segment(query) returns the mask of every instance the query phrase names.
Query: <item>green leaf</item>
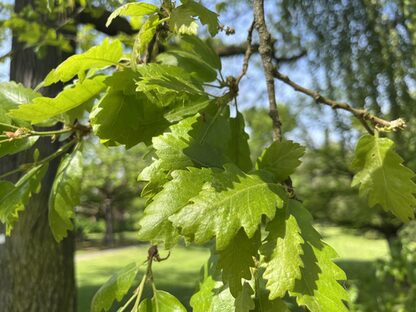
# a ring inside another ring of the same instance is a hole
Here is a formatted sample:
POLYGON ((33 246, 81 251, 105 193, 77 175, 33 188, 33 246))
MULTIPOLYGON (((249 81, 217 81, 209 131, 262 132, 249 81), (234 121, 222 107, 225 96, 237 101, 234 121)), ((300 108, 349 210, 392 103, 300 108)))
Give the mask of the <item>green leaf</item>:
POLYGON ((186 312, 185 308, 176 297, 165 291, 156 290, 153 295, 152 300, 146 299, 141 302, 139 306, 138 312, 186 312))
POLYGON ((200 55, 201 59, 214 69, 221 70, 221 60, 220 58, 212 46, 208 41, 202 41, 199 37, 190 35, 182 35, 180 45, 182 49, 191 53, 195 55, 200 55))
POLYGON ((182 5, 175 8, 172 12, 170 23, 171 28, 178 33, 192 34, 196 34, 197 25, 194 21, 194 17, 198 17, 200 21, 203 25, 208 25, 208 29, 211 35, 214 36, 218 33, 219 22, 218 18, 218 14, 209 10, 201 4, 197 2, 190 0, 183 0, 182 5))
POLYGON ((254 312, 290 312, 284 300, 279 298, 272 300, 269 299, 269 292, 266 287, 266 281, 263 277, 264 267, 261 266, 256 272, 255 278, 256 288, 256 294, 254 300, 255 305, 254 312))
POLYGON ((6 233, 10 235, 13 225, 18 219, 18 213, 24 209, 32 194, 39 192, 41 181, 46 171, 47 167, 46 165, 39 165, 30 170, 22 177, 18 181, 15 185, 6 181, 0 181, 0 221, 6 224, 6 233))
POLYGON ((206 82, 214 81, 217 77, 217 72, 203 60, 200 55, 195 55, 191 53, 186 51, 176 50, 173 50, 157 55, 156 61, 162 64, 166 65, 179 66, 199 80, 206 82))
POLYGON ((248 143, 249 136, 245 131, 245 126, 244 119, 243 115, 239 112, 237 112, 237 116, 235 118, 231 118, 230 121, 231 137, 233 138, 229 147, 231 156, 230 158, 234 160, 238 167, 247 172, 251 170, 253 166, 250 157, 250 151, 248 143))
POLYGON ((302 246, 303 251, 302 260, 303 266, 301 269, 301 278, 296 281, 293 290, 288 292, 291 296, 295 296, 299 305, 306 306, 311 312, 332 311, 336 312, 349 311, 344 303, 349 300, 347 291, 337 282, 346 279, 345 273, 331 260, 337 257, 336 252, 329 246, 321 241, 320 235, 312 226, 312 218, 308 211, 297 201, 290 200, 288 205, 289 213, 295 216, 297 222, 301 230, 301 235, 305 242, 302 246))
POLYGON ((170 93, 175 95, 185 93, 196 95, 205 95, 205 93, 200 82, 198 82, 188 73, 182 68, 175 66, 165 65, 152 63, 140 66, 136 70, 141 74, 141 78, 137 83, 137 91, 146 92, 156 92, 160 94, 168 94, 170 93))
POLYGON ((143 55, 144 55, 150 42, 151 42, 156 32, 156 30, 157 26, 163 22, 165 20, 160 20, 158 15, 153 15, 144 23, 135 39, 133 50, 133 52, 134 56, 137 52, 137 57, 139 58, 143 55))
POLYGON ((24 150, 26 150, 33 146, 35 143, 39 138, 38 136, 30 136, 30 137, 18 139, 1 143, 0 144, 0 157, 3 157, 7 155, 11 155, 15 154, 24 150))
POLYGON ((156 60, 162 63, 162 64, 178 66, 202 81, 210 82, 215 80, 217 76, 217 70, 221 70, 221 62, 219 57, 209 43, 203 41, 196 36, 191 36, 183 35, 180 41, 180 49, 172 49, 158 55, 156 60))
POLYGON ((269 233, 261 250, 266 266, 263 276, 267 281, 266 288, 270 290, 270 299, 283 298, 288 290, 293 290, 296 280, 301 278, 301 268, 303 265, 301 257, 303 253, 302 246, 304 242, 301 235, 299 226, 294 216, 290 214, 286 207, 277 211, 274 219, 268 223, 266 229, 269 233))
POLYGON ((10 111, 8 115, 14 118, 30 121, 33 125, 47 120, 69 111, 77 107, 98 96, 99 93, 104 90, 106 86, 103 82, 105 76, 98 76, 92 79, 86 79, 73 85, 72 87, 64 89, 55 98, 41 97, 33 99, 33 104, 21 105, 16 109, 10 111))
POLYGON ((116 273, 103 285, 99 289, 94 296, 91 303, 91 312, 97 312, 108 311, 116 300, 120 302, 127 293, 131 287, 133 283, 138 272, 138 267, 135 263, 131 263, 125 267, 121 270, 116 273))
POLYGON ((235 312, 234 299, 228 289, 217 280, 218 274, 215 260, 211 258, 203 267, 202 272, 202 280, 199 285, 199 290, 191 297, 190 304, 193 309, 193 312, 215 312, 219 311, 224 312, 235 312))
POLYGON ((359 141, 356 148, 355 155, 352 166, 356 173, 352 182, 352 187, 359 186, 359 192, 360 196, 367 197, 370 207, 380 204, 386 211, 390 211, 396 216, 404 222, 406 222, 414 217, 414 208, 416 205, 416 199, 414 195, 416 192, 416 185, 412 180, 415 176, 414 172, 403 165, 403 159, 394 151, 394 142, 387 138, 378 138, 368 135, 364 135, 359 141))
POLYGON ((253 299, 252 296, 254 292, 249 283, 246 282, 245 281, 241 291, 238 295, 235 300, 235 312, 248 312, 254 309, 255 308, 255 304, 253 299))
POLYGON ((43 86, 47 86, 60 81, 65 82, 69 81, 76 75, 83 77, 86 70, 93 69, 100 69, 117 64, 122 56, 122 45, 119 40, 115 40, 110 43, 107 37, 100 45, 93 47, 84 53, 71 56, 48 74, 44 81, 43 86))
POLYGON ((173 179, 164 185, 163 190, 157 194, 146 208, 144 212, 144 216, 140 221, 139 239, 146 241, 150 241, 154 244, 164 243, 166 249, 170 249, 176 244, 178 237, 178 232, 172 225, 168 218, 178 211, 188 203, 191 198, 197 196, 205 182, 211 178, 211 170, 200 170, 189 167, 189 171, 174 171, 172 174, 173 179), (189 188, 183 188, 184 185, 193 185, 189 188))
POLYGON ((4 82, 0 84, 0 108, 6 111, 16 107, 16 105, 25 104, 30 103, 33 98, 40 96, 40 94, 36 92, 29 88, 24 87, 22 84, 18 84, 14 82, 4 82))
POLYGON ((230 119, 227 112, 214 118, 214 112, 206 111, 200 115, 187 118, 176 125, 170 127, 171 131, 153 139, 153 146, 156 151, 157 160, 148 167, 144 169, 139 178, 141 181, 151 181, 144 189, 143 195, 147 196, 152 195, 159 190, 164 183, 168 180, 167 173, 180 169, 184 169, 189 166, 204 167, 213 167, 222 168, 225 163, 232 162, 237 165, 242 169, 247 171, 252 167, 247 148, 247 136, 241 126, 242 121, 239 116, 230 119), (241 133, 236 131, 236 125, 239 125, 241 133), (241 154, 235 155, 236 150, 241 151, 241 154))
MULTIPOLYGON (((12 109, 16 108, 20 105, 29 103, 35 98, 41 95, 29 88, 24 87, 23 85, 12 82, 5 82, 0 84, 0 122, 21 127, 30 127, 29 123, 19 120, 12 119, 7 113, 12 109)), ((4 130, 10 131, 10 128, 0 126, 0 132, 4 130)), ((27 145, 28 141, 27 139, 24 139, 25 144, 19 143, 15 144, 19 146, 23 145, 27 145)))
POLYGON ((142 94, 138 93, 134 94, 126 94, 121 91, 114 91, 110 89, 107 93, 101 100, 95 110, 94 109, 90 116, 94 132, 103 141, 113 141, 121 144, 125 144, 127 149, 141 142, 149 144, 152 138, 160 134, 169 126, 169 122, 164 118, 162 109, 149 102, 148 98, 142 94))
POLYGON ((139 17, 152 14, 158 11, 158 7, 154 5, 146 3, 128 3, 118 8, 114 11, 112 13, 108 18, 106 23, 106 27, 108 27, 116 17, 120 16, 139 17))
POLYGON ((61 162, 56 175, 49 198, 49 224, 53 235, 56 241, 60 241, 67 236, 67 232, 73 229, 72 219, 74 216, 74 207, 79 203, 80 199, 82 172, 82 155, 80 151, 74 151, 74 152, 65 156, 61 162))
POLYGON ((283 181, 287 179, 290 175, 294 173, 296 168, 300 165, 301 161, 298 159, 304 155, 305 149, 300 145, 291 141, 285 141, 281 142, 275 141, 267 148, 264 151, 260 157, 257 162, 257 166, 259 169, 263 169, 273 173, 277 181, 283 181))
MULTIPOLYGON (((204 243, 215 237, 217 250, 224 250, 242 226, 249 238, 253 237, 264 215, 271 219, 275 216, 276 208, 282 208, 283 204, 284 192, 277 184, 266 182, 260 172, 247 175, 233 164, 225 164, 225 170, 212 169, 212 179, 207 181, 199 195, 191 199, 189 204, 183 208, 177 213, 169 218, 174 226, 181 229, 181 234, 200 244, 204 243)), ((186 184, 181 188, 189 188, 194 186, 186 184)))
POLYGON ((258 231, 250 240, 241 228, 238 233, 224 250, 219 251, 218 267, 222 269, 222 279, 225 285, 227 282, 231 293, 237 299, 242 291, 248 291, 243 289, 241 281, 242 279, 251 280, 251 273, 250 268, 255 266, 253 258, 258 258, 258 250, 260 246, 260 234, 258 231))

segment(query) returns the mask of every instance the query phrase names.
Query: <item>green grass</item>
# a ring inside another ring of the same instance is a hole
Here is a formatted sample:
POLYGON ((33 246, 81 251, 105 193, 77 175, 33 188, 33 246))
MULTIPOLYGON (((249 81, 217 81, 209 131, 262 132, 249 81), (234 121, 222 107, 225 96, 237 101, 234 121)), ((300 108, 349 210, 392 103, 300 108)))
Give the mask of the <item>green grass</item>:
MULTIPOLYGON (((386 241, 382 239, 372 239, 335 227, 317 226, 327 243, 331 245, 338 253, 340 257, 337 261, 341 267, 345 270, 350 281, 351 285, 364 285, 366 290, 376 287, 371 284, 374 280, 374 261, 378 259, 388 259, 388 247, 386 241)), ((97 289, 106 281, 113 272, 134 261, 144 261, 147 256, 147 246, 141 246, 99 251, 83 251, 77 252, 76 264, 77 268, 78 294, 78 312, 87 312, 92 298, 97 289)), ((208 257, 208 250, 204 248, 191 248, 177 247, 173 251, 169 259, 163 262, 154 264, 155 280, 158 288, 168 291, 176 296, 184 303, 188 303, 198 281, 200 267, 208 257)), ((161 257, 166 255, 161 251, 161 257)))
MULTIPOLYGON (((91 300, 93 296, 100 286, 108 279, 111 274, 129 263, 137 261, 141 262, 146 259, 148 246, 142 246, 138 247, 129 247, 110 250, 85 252, 77 253, 76 262, 76 271, 78 287, 78 312, 88 312, 91 300)), ((208 250, 204 248, 191 248, 177 247, 172 252, 168 260, 158 263, 154 263, 153 268, 155 280, 157 287, 170 292, 179 298, 184 303, 188 302, 198 282, 200 266, 207 260, 209 254, 208 250)), ((162 250, 161 257, 166 255, 162 250)), ((143 271, 146 266, 142 266, 143 271)))

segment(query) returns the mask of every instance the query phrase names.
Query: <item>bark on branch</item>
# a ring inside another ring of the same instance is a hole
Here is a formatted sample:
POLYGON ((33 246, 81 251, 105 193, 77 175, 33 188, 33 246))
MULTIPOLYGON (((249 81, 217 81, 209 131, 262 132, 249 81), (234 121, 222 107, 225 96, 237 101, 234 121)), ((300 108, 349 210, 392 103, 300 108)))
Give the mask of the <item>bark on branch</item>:
POLYGON ((281 81, 290 86, 295 90, 308 96, 314 99, 318 103, 329 106, 333 109, 339 109, 351 112, 358 119, 363 122, 363 125, 367 125, 367 130, 372 133, 372 129, 369 129, 366 122, 370 122, 374 127, 381 128, 387 130, 391 130, 395 131, 406 127, 406 124, 404 120, 400 118, 395 120, 389 121, 378 117, 370 113, 365 109, 354 108, 349 104, 345 102, 339 102, 324 96, 322 96, 319 92, 304 87, 298 84, 293 81, 287 76, 274 69, 274 77, 281 81))
POLYGON ((269 102, 269 114, 272 120, 273 126, 273 137, 275 141, 281 141, 282 138, 281 123, 276 101, 275 93, 274 70, 273 61, 274 55, 272 38, 267 28, 264 12, 264 0, 253 0, 253 9, 255 25, 259 35, 259 52, 261 56, 266 82, 269 102))

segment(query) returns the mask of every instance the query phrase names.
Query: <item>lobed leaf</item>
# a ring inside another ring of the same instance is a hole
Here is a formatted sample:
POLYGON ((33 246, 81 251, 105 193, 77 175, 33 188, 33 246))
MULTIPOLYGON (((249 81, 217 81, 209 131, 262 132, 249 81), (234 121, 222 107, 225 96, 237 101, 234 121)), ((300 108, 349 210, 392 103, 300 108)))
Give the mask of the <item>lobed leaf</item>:
POLYGON ((145 181, 150 181, 143 191, 143 195, 148 196, 152 196, 156 192, 160 190, 161 186, 169 180, 168 173, 180 169, 184 169, 189 166, 202 167, 213 167, 222 168, 225 163, 232 162, 240 167, 242 170, 247 171, 252 167, 248 151, 247 136, 242 125, 242 121, 238 115, 236 119, 229 118, 227 113, 214 117, 215 112, 210 112, 210 106, 202 115, 190 117, 177 124, 170 127, 171 131, 153 139, 153 146, 158 159, 148 167, 144 169, 140 175, 139 179, 145 181), (241 154, 235 155, 236 150, 241 151, 241 154), (238 127, 240 132, 236 132, 238 127))
POLYGON ((302 245, 304 241, 301 235, 301 230, 294 216, 289 213, 289 209, 285 208, 277 211, 274 219, 268 223, 266 230, 269 232, 265 243, 262 247, 261 252, 264 256, 264 262, 266 266, 263 276, 267 281, 266 288, 270 290, 269 298, 272 300, 278 298, 283 298, 288 290, 293 290, 296 280, 301 278, 301 269, 303 265, 301 257, 303 253, 302 245))
POLYGON ((111 307, 116 300, 120 302, 127 293, 131 287, 133 283, 138 272, 138 267, 135 263, 131 263, 110 277, 105 284, 101 286, 94 296, 91 303, 91 312, 96 312, 109 311, 111 307))
POLYGON ((300 165, 301 161, 298 159, 304 155, 305 149, 300 145, 291 141, 282 141, 284 142, 275 141, 267 148, 264 151, 257 161, 257 167, 268 171, 274 174, 276 180, 281 182, 287 179, 290 175, 294 173, 296 168, 300 165))
POLYGON ((230 290, 218 281, 218 271, 217 271, 215 258, 210 258, 201 270, 202 276, 199 286, 199 290, 191 297, 190 304, 194 312, 215 312, 219 311, 226 312, 235 312, 234 299, 229 291, 230 290))
POLYGON ((65 156, 62 160, 58 169, 51 191, 49 199, 49 224, 53 235, 56 241, 60 241, 67 236, 67 232, 73 229, 72 219, 74 216, 74 207, 79 203, 80 199, 82 172, 82 156, 81 152, 77 150, 72 153, 65 156))
MULTIPOLYGON (((255 264, 253 258, 258 258, 258 250, 261 244, 261 236, 258 231, 250 240, 242 229, 241 229, 225 249, 218 252, 219 256, 218 263, 218 268, 222 268, 222 279, 224 284, 228 284, 231 293, 237 300, 238 296, 243 296, 245 295, 240 293, 243 291, 247 292, 247 289, 243 289, 242 283, 242 279, 251 280, 251 273, 250 268, 254 268, 255 264)), ((242 300, 243 298, 238 299, 242 300)))
POLYGON ((215 36, 218 32, 219 25, 218 14, 209 10, 201 4, 192 0, 183 0, 181 5, 177 7, 172 11, 171 18, 169 22, 172 30, 178 33, 185 34, 196 34, 197 29, 197 25, 195 22, 194 17, 198 17, 200 21, 203 25, 207 25, 209 31, 212 36, 215 36))
POLYGON ((14 109, 9 112, 9 116, 19 119, 29 121, 33 124, 37 124, 69 111, 85 103, 98 96, 106 87, 103 82, 105 77, 103 76, 96 76, 96 77, 79 82, 70 87, 65 89, 58 94, 55 98, 41 97, 34 98, 31 104, 21 105, 16 109, 14 109))
POLYGON ((139 239, 151 241, 154 244, 164 243, 166 249, 170 249, 175 245, 179 237, 178 232, 172 225, 168 218, 185 206, 192 197, 197 196, 205 182, 211 178, 211 171, 207 169, 200 170, 193 168, 189 168, 189 171, 175 171, 172 173, 173 181, 166 183, 161 191, 155 195, 152 201, 146 208, 143 216, 139 223, 140 227, 139 233, 139 239), (183 187, 186 185, 192 185, 192 187, 183 187))
POLYGON ((128 3, 114 10, 108 18, 106 23, 106 27, 110 27, 109 26, 116 17, 121 16, 136 17, 140 17, 152 14, 158 11, 158 7, 152 4, 140 2, 136 3, 128 3))
POLYGON ((153 295, 152 299, 146 299, 141 302, 139 306, 138 312, 186 312, 185 308, 178 299, 169 293, 165 291, 160 290, 156 290, 153 295))
POLYGON ((305 242, 302 246, 303 251, 302 258, 301 278, 296 281, 293 290, 289 291, 289 294, 296 297, 298 304, 305 306, 312 312, 322 312, 320 311, 336 312, 349 311, 343 302, 348 302, 349 299, 348 292, 340 285, 338 281, 346 279, 345 273, 332 261, 338 254, 328 245, 321 241, 320 235, 312 226, 312 218, 308 211, 297 201, 291 200, 288 205, 289 213, 294 216, 301 230, 302 237, 305 242))
POLYGON ((32 147, 36 142, 39 138, 38 136, 31 136, 29 137, 17 139, 0 143, 0 158, 8 155, 12 155, 28 149, 32 147))
MULTIPOLYGON (((276 208, 282 208, 285 195, 283 190, 275 184, 268 182, 259 172, 248 175, 232 164, 225 164, 224 170, 212 169, 212 179, 204 185, 202 191, 177 213, 169 218, 175 227, 180 228, 181 234, 200 244, 208 241, 215 237, 217 250, 224 250, 235 236, 242 226, 249 238, 253 237, 261 221, 262 216, 266 216, 271 219, 275 216, 276 208)), ((182 188, 189 188, 193 185, 183 185, 182 188)))
POLYGON ((24 209, 32 194, 39 193, 41 181, 47 169, 47 165, 39 165, 29 170, 26 174, 19 179, 15 185, 6 181, 0 181, 0 221, 6 224, 6 233, 10 235, 12 228, 18 217, 18 213, 24 209))
POLYGON ((414 208, 416 205, 416 185, 412 180, 415 176, 414 172, 402 164, 403 160, 394 150, 394 142, 387 138, 379 138, 365 134, 359 141, 356 148, 355 155, 352 166, 356 173, 352 182, 352 187, 359 186, 359 192, 360 196, 367 197, 370 207, 380 204, 386 211, 390 211, 405 223, 414 217, 414 208))
POLYGON ((122 56, 122 43, 118 40, 113 40, 111 43, 106 37, 100 45, 92 47, 92 48, 81 54, 74 55, 68 58, 55 69, 48 74, 43 83, 43 86, 47 86, 60 81, 67 82, 77 75, 84 78, 85 71, 92 69, 101 69, 109 66, 118 65, 119 61, 122 56))
POLYGON ((255 304, 253 299, 252 296, 254 292, 249 283, 245 282, 244 283, 242 289, 239 293, 235 300, 235 312, 247 312, 251 311, 255 309, 255 304))
POLYGON ((139 93, 133 94, 127 94, 121 91, 113 90, 110 89, 90 115, 94 133, 104 142, 111 141, 126 145, 129 148, 141 142, 149 144, 152 138, 160 134, 171 124, 164 118, 162 109, 154 105, 144 95, 139 93))

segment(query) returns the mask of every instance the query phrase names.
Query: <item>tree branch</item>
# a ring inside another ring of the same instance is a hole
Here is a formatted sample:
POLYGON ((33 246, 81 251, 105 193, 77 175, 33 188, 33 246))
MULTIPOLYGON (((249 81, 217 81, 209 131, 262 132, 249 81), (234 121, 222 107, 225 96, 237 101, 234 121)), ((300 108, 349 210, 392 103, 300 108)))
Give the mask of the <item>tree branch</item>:
POLYGON ((259 35, 259 52, 261 57, 265 76, 269 101, 269 114, 272 120, 273 128, 273 137, 275 141, 281 141, 282 137, 281 123, 276 101, 275 92, 274 75, 273 56, 273 43, 265 21, 264 10, 264 0, 253 0, 253 8, 255 24, 259 35))
POLYGON ((85 10, 81 12, 75 17, 77 22, 83 24, 90 24, 94 25, 95 29, 110 36, 114 36, 123 33, 129 35, 137 34, 137 30, 133 29, 130 24, 127 20, 121 17, 116 17, 108 27, 105 25, 109 16, 110 16, 111 12, 96 8, 92 10, 98 10, 102 11, 102 14, 97 16, 97 15, 94 11, 94 15, 90 10, 85 10))
POLYGON ((318 103, 326 105, 334 109, 338 109, 345 110, 351 112, 354 116, 360 120, 369 132, 372 132, 372 129, 369 129, 366 123, 367 121, 371 123, 374 127, 383 128, 387 130, 391 130, 396 131, 396 130, 405 128, 406 124, 404 120, 400 118, 395 120, 389 121, 378 117, 370 113, 365 109, 361 109, 355 108, 345 102, 339 102, 321 95, 319 92, 306 88, 298 84, 291 80, 288 76, 284 75, 276 69, 274 71, 274 77, 281 81, 290 86, 295 90, 308 96, 314 99, 318 103))
MULTIPOLYGON (((243 44, 239 45, 233 45, 219 46, 215 48, 217 54, 221 57, 230 57, 245 54, 247 50, 248 46, 247 41, 243 44)), ((289 56, 274 56, 273 59, 278 63, 290 63, 294 62, 307 55, 307 50, 303 50, 296 54, 289 56)), ((259 48, 259 44, 253 43, 251 46, 252 53, 258 53, 259 48)))

